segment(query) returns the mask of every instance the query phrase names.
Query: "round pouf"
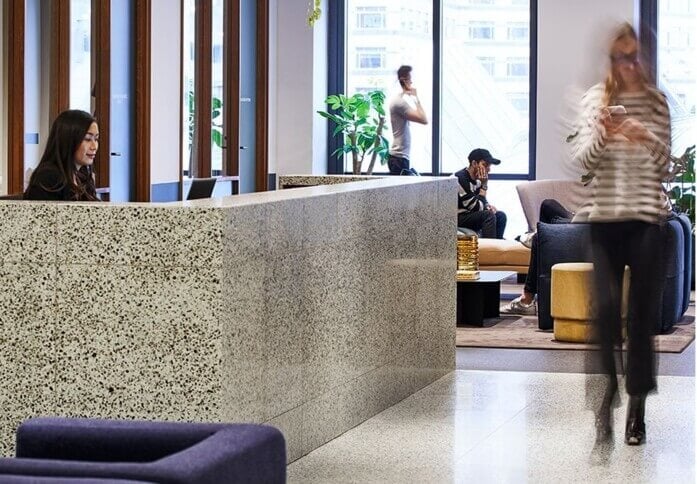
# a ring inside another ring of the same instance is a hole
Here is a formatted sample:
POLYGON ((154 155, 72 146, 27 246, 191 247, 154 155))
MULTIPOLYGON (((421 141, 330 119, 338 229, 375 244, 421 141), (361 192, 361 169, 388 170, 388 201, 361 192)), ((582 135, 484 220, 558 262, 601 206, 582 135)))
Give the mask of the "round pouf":
MULTIPOLYGON (((592 307, 592 279, 593 263, 559 263, 552 266, 551 293, 551 314, 554 319, 554 338, 559 341, 582 343, 593 342, 593 337, 591 329, 592 307)), ((629 288, 629 268, 625 267, 622 292, 622 319, 626 322, 629 288)))

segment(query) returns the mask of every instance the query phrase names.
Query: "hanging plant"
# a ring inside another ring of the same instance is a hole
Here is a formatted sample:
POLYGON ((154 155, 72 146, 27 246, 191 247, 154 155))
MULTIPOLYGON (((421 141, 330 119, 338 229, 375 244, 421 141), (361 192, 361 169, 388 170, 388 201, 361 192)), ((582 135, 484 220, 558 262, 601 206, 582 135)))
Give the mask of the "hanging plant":
POLYGON ((321 4, 321 0, 310 0, 309 4, 308 15, 308 23, 310 27, 313 27, 315 23, 321 16, 321 10, 320 6, 321 4))

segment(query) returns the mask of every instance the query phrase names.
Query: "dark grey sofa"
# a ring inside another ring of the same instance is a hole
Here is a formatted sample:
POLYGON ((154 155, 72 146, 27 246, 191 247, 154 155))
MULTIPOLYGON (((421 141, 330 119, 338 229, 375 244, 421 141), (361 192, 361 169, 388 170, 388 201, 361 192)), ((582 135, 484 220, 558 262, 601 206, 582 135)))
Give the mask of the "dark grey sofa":
MULTIPOLYGON (((661 315, 654 329, 656 334, 668 332, 675 323, 681 319, 688 307, 689 303, 693 261, 691 225, 686 215, 682 214, 667 221, 663 260, 664 272, 662 276, 664 285, 663 295, 661 303, 661 315)), ((550 314, 551 300, 551 269, 554 264, 566 262, 591 262, 590 243, 590 232, 588 224, 555 224, 537 223, 538 262, 538 325, 540 329, 548 330, 553 328, 553 320, 550 314)))

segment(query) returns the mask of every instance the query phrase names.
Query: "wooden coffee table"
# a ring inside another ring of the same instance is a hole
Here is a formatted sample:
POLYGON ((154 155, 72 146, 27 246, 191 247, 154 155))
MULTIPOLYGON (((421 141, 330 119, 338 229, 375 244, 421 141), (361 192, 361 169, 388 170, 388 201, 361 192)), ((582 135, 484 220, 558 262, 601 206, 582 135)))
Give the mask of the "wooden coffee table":
POLYGON ((473 325, 482 326, 485 318, 500 317, 500 282, 517 273, 510 271, 490 271, 482 270, 479 279, 473 280, 457 280, 457 325, 473 325))

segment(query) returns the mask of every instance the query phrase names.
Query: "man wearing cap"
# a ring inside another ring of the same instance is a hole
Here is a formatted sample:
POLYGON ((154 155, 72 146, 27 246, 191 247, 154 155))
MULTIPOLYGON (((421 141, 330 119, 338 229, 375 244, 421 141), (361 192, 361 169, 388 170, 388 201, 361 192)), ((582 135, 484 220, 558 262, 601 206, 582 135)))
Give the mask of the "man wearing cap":
POLYGON ((477 148, 468 155, 469 166, 455 173, 460 185, 458 201, 458 226, 468 228, 479 232, 483 238, 495 238, 502 239, 507 220, 505 213, 498 210, 486 200, 488 176, 491 166, 500 164, 500 160, 493 157, 487 149, 477 148))

